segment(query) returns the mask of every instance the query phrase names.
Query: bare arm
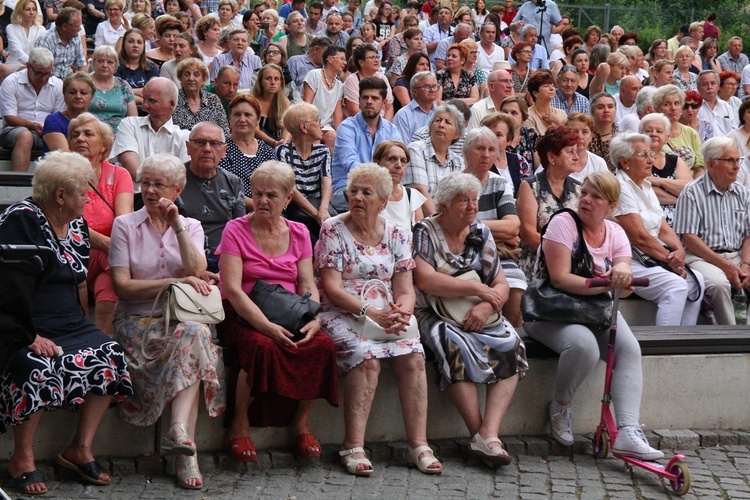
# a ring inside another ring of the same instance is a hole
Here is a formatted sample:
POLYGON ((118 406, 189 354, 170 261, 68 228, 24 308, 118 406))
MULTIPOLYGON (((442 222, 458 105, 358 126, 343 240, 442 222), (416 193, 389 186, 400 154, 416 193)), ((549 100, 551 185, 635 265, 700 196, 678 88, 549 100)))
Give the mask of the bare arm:
POLYGON ((595 76, 593 77, 590 88, 590 95, 593 96, 598 93, 603 92, 605 83, 609 77, 610 73, 610 66, 606 63, 602 63, 596 70, 595 76))
POLYGON ((531 188, 528 183, 522 182, 519 188, 517 203, 517 207, 518 217, 520 221, 520 237, 521 241, 534 251, 541 242, 541 236, 537 228, 538 203, 531 188))
POLYGON ((140 160, 139 156, 136 152, 132 151, 126 151, 118 155, 118 158, 120 165, 127 169, 131 175, 132 179, 135 180, 137 170, 140 165, 140 160))
POLYGON ((496 220, 485 220, 481 221, 492 231, 493 239, 497 242, 501 242, 506 243, 513 247, 517 247, 519 242, 518 240, 521 223, 519 217, 516 215, 505 215, 502 219, 496 220))
POLYGON ((619 288, 628 289, 632 275, 630 267, 631 257, 619 257, 613 260, 613 267, 603 276, 612 278, 612 283, 616 283, 618 278, 624 278, 623 285, 605 287, 587 288, 585 284, 586 278, 571 273, 571 250, 561 243, 545 240, 542 245, 551 282, 554 287, 565 292, 581 295, 593 295, 619 288))
MULTIPOLYGON (((404 87, 397 86, 393 88, 393 92, 395 97, 403 107, 410 103, 411 99, 409 96, 408 90, 404 87)), ((438 102, 441 100, 438 98, 438 102)), ((403 138, 406 139, 408 138, 403 138)))
POLYGON ((349 116, 353 116, 360 112, 359 103, 344 99, 345 105, 349 116))
POLYGON ((50 151, 69 151, 68 141, 64 134, 57 132, 48 132, 43 135, 42 138, 50 151))

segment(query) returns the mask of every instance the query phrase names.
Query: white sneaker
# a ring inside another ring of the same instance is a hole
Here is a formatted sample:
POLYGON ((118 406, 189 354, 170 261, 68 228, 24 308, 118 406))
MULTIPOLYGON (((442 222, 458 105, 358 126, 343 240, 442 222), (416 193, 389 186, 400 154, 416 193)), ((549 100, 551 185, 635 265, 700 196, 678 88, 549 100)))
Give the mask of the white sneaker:
POLYGON ((646 437, 642 430, 639 426, 625 426, 619 430, 613 448, 614 453, 649 461, 660 459, 664 457, 664 453, 650 446, 646 437))
POLYGON ((562 406, 554 399, 550 404, 549 410, 551 426, 551 434, 559 443, 565 446, 572 446, 574 442, 574 438, 572 432, 572 410, 570 405, 562 406))

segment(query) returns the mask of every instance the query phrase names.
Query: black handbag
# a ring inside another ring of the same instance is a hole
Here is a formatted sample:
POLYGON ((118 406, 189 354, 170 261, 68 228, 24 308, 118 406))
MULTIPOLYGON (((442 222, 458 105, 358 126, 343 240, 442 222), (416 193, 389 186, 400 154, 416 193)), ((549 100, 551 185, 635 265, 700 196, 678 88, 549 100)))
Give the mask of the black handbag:
MULTIPOLYGON (((521 300, 521 313, 524 321, 538 321, 580 324, 593 329, 600 329, 607 328, 610 324, 612 313, 612 299, 609 293, 604 293, 593 295, 579 295, 559 290, 551 284, 543 250, 540 248, 538 271, 532 279, 521 300)), ((593 278, 593 259, 587 248, 583 235, 581 220, 575 212, 569 209, 561 209, 552 216, 550 220, 560 213, 567 213, 571 215, 576 224, 578 232, 578 245, 571 257, 571 273, 586 278, 593 278)), ((542 237, 547 228, 548 224, 542 231, 542 237)))
MULTIPOLYGON (((304 336, 300 330, 309 322, 313 320, 322 309, 320 304, 310 299, 309 291, 303 296, 290 292, 280 285, 272 285, 259 279, 248 296, 259 308, 269 321, 286 329, 294 335, 293 341, 301 340, 304 336)), ((246 326, 250 325, 240 317, 240 323, 246 326)))
MULTIPOLYGON (((649 268, 658 266, 670 272, 674 272, 666 262, 658 260, 649 256, 642 250, 633 244, 631 247, 632 251, 632 256, 645 267, 649 268)), ((691 294, 686 298, 690 302, 694 302, 698 300, 698 298, 702 296, 703 292, 700 286, 700 282, 697 278, 693 270, 689 266, 688 264, 685 264, 685 272, 691 275, 695 282, 699 284, 699 287, 691 294)), ((671 248, 664 244, 664 248, 671 252, 671 248)))

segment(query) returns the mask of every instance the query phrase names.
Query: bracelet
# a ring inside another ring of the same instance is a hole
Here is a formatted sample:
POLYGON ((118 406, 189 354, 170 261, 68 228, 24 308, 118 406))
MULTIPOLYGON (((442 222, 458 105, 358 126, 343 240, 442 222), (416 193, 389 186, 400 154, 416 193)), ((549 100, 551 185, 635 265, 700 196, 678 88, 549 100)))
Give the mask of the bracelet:
POLYGON ((179 228, 179 229, 175 231, 175 235, 178 235, 183 232, 187 231, 187 227, 185 226, 183 226, 179 228))
POLYGON ((741 265, 746 265, 750 266, 750 263, 743 261, 742 260, 741 265))
POLYGON ((367 310, 371 307, 371 304, 367 303, 364 303, 360 310, 360 312, 359 316, 361 317, 365 317, 366 315, 367 310))

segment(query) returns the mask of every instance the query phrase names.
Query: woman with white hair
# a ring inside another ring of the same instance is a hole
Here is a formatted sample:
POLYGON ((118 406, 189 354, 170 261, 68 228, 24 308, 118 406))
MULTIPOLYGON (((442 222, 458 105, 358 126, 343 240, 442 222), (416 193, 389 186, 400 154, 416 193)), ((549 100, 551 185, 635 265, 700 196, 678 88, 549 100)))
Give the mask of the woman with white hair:
POLYGON ((694 58, 694 54, 691 48, 687 45, 683 45, 677 49, 675 56, 676 67, 674 73, 674 78, 672 83, 684 91, 691 90, 698 91, 698 78, 696 74, 690 71, 694 58))
POLYGON ((416 266, 415 277, 419 293, 417 316, 423 341, 434 356, 441 391, 445 389, 462 417, 471 436, 470 450, 492 468, 507 465, 512 461, 498 436, 502 420, 512 398, 518 381, 528 369, 524 345, 514 328, 500 313, 508 299, 509 288, 490 229, 477 219, 482 185, 474 175, 458 173, 443 177, 434 196, 440 213, 420 221, 415 227, 414 253, 416 266), (473 303, 465 317, 457 321, 443 316, 434 307, 467 296, 473 303), (486 385, 486 401, 484 413, 479 407, 479 385, 486 385))
POLYGON ((224 412, 225 398, 223 364, 218 346, 214 345, 208 325, 194 321, 165 323, 161 304, 153 304, 154 300, 167 284, 177 281, 188 284, 204 296, 209 294, 209 284, 201 278, 207 267, 204 249, 205 237, 200 221, 180 216, 174 202, 183 190, 186 182, 186 168, 179 159, 171 155, 157 154, 147 158, 137 171, 136 178, 143 195, 144 207, 138 211, 117 217, 112 228, 109 259, 112 278, 118 299, 115 311, 114 336, 123 346, 131 366, 135 393, 120 409, 120 418, 133 425, 146 426, 155 424, 169 404, 171 409, 168 450, 177 455, 176 469, 178 486, 188 489, 201 489, 204 483, 198 467, 196 444, 194 436, 201 390, 210 416, 214 417, 224 412))
POLYGON ((633 257, 631 267, 634 275, 649 278, 652 283, 647 287, 636 287, 634 293, 657 304, 656 326, 695 325, 699 314, 703 296, 703 278, 701 274, 687 269, 685 262, 685 250, 679 238, 668 224, 651 184, 644 181, 651 178, 655 154, 650 147, 650 139, 647 135, 632 133, 622 133, 613 139, 610 148, 610 158, 617 171, 617 177, 620 184, 620 197, 614 213, 616 220, 624 230, 632 246, 633 257))
MULTIPOLYGON (((54 254, 41 254, 46 277, 34 293, 34 282, 13 291, 20 299, 15 305, 21 315, 25 298, 33 322, 31 329, 21 328, 23 337, 14 343, 12 322, 5 321, 0 384, 0 433, 13 426, 14 449, 7 466, 14 487, 25 495, 38 495, 48 491, 41 474, 35 467, 33 450, 36 429, 45 411, 63 408, 82 413, 73 442, 57 457, 58 465, 76 471, 85 482, 98 485, 110 484, 110 477, 96 461, 92 453, 92 445, 100 421, 112 400, 120 402, 134 392, 122 347, 84 316, 80 298, 86 296, 86 268, 89 251, 88 229, 82 216, 89 200, 86 194, 94 173, 88 161, 77 153, 52 152, 36 165, 32 197, 13 204, 0 215, 0 240, 5 244, 46 246, 54 250, 54 254)), ((14 282, 12 270, 4 266, 3 277, 6 288, 14 282)))
POLYGON ((93 101, 90 108, 90 112, 109 125, 116 134, 119 124, 125 116, 137 116, 138 112, 133 91, 129 84, 115 75, 118 65, 118 56, 114 48, 108 45, 104 45, 96 48, 92 57, 92 64, 94 71, 89 75, 96 88, 93 101))
POLYGON ((662 113, 669 119, 671 129, 667 141, 667 145, 671 152, 683 159, 691 171, 693 178, 697 178, 705 172, 705 163, 701 151, 701 142, 698 132, 691 128, 680 123, 686 98, 685 92, 675 85, 669 84, 659 88, 653 98, 653 107, 656 112, 662 113))

